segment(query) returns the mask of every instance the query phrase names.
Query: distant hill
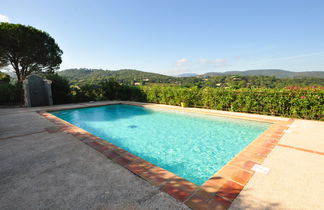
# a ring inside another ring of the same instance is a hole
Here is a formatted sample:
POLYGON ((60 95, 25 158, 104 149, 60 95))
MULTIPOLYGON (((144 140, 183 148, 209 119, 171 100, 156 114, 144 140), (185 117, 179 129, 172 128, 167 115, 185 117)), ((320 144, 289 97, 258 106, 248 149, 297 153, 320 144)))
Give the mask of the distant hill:
POLYGON ((232 75, 251 76, 274 76, 278 78, 300 78, 305 77, 320 78, 324 78, 324 71, 317 71, 299 72, 295 72, 277 69, 263 69, 261 70, 255 70, 237 71, 217 72, 209 72, 201 75, 199 76, 206 77, 214 76, 227 75, 232 75))
POLYGON ((199 75, 195 73, 182 73, 184 74, 180 74, 175 77, 194 77, 199 75))
MULTIPOLYGON (((161 74, 136 70, 129 69, 115 70, 107 70, 97 69, 75 68, 73 69, 69 69, 58 71, 59 75, 63 76, 73 83, 85 81, 94 83, 101 80, 113 77, 117 80, 125 83, 129 84, 135 81, 137 82, 142 81, 147 81, 155 83, 173 83, 178 81, 182 81, 197 78, 203 78, 217 76, 239 75, 242 76, 274 76, 277 78, 285 79, 312 78, 317 78, 324 79, 324 71, 318 71, 296 72, 289 71, 277 69, 248 70, 244 71, 238 71, 216 72, 210 72, 203 74, 199 75, 194 73, 188 73, 180 74, 176 76, 169 76, 161 74)), ((16 78, 16 75, 12 72, 4 72, 12 77, 12 78, 16 78)))
POLYGON ((115 71, 109 70, 93 69, 89 69, 82 68, 78 69, 69 69, 57 72, 59 75, 65 77, 73 83, 85 81, 87 82, 94 83, 106 79, 113 78, 120 82, 127 84, 134 82, 144 81, 153 82, 167 82, 172 81, 174 77, 164 75, 155 73, 141 71, 128 69, 117 70, 115 71))
POLYGON ((136 70, 127 69, 112 71, 113 70, 92 69, 81 68, 79 69, 69 69, 57 72, 58 74, 68 79, 71 84, 80 86, 92 84, 95 85, 106 79, 113 78, 120 83, 128 85, 148 85, 154 83, 177 85, 184 87, 191 87, 195 86, 200 87, 230 87, 239 88, 250 87, 275 88, 281 88, 291 86, 309 87, 310 86, 324 86, 324 72, 319 71, 317 72, 294 72, 274 69, 264 70, 233 71, 220 73, 216 72, 212 72, 201 75, 190 76, 189 74, 181 75, 178 77, 164 75, 136 70), (231 76, 233 75, 238 75, 235 77, 231 76))

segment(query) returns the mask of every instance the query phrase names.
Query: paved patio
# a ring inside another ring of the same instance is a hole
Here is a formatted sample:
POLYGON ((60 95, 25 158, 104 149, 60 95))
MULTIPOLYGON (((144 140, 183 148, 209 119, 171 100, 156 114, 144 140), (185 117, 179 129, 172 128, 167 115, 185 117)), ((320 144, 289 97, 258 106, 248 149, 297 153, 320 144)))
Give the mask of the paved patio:
POLYGON ((49 133, 44 129, 51 128, 55 125, 43 118, 31 109, 0 109, 0 210, 27 209, 121 209, 189 209, 186 206, 142 179, 136 176, 126 169, 117 165, 100 153, 81 142, 71 135, 63 133, 49 133))
MULTIPOLYGON (((12 108, 0 109, 0 209, 188 209, 188 207, 132 173, 108 159, 103 155, 67 133, 56 132, 50 133, 46 131, 53 129, 56 125, 40 116, 36 111, 45 109, 41 108, 12 108)), ((324 122, 300 120, 295 120, 288 131, 263 163, 271 171, 267 175, 255 173, 243 190, 231 205, 230 209, 323 209, 324 191, 324 122)), ((89 105, 96 105, 101 103, 79 104, 55 106, 56 109, 89 105)))
POLYGON ((303 120, 295 120, 286 134, 281 139, 278 146, 276 146, 263 163, 262 165, 271 169, 267 175, 256 173, 242 191, 232 204, 230 209, 320 209, 324 209, 324 122, 303 120))

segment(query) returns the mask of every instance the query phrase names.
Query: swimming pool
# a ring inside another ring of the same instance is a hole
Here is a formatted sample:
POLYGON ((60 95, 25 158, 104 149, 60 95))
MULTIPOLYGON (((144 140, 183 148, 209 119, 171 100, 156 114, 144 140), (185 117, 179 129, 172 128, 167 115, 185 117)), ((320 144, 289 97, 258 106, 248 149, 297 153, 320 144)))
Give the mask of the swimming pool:
POLYGON ((122 148, 152 163, 192 182, 200 186, 213 175, 238 153, 268 128, 272 124, 245 120, 241 120, 222 117, 184 113, 177 111, 169 111, 152 109, 136 106, 118 104, 99 107, 84 108, 52 112, 52 114, 85 130, 122 148))

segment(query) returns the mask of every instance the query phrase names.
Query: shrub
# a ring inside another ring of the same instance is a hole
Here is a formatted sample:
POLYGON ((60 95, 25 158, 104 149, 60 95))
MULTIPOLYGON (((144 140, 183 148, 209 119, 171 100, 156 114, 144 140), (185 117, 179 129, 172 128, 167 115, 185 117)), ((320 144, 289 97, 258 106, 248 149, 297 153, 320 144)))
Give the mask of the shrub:
POLYGON ((52 81, 51 88, 52 88, 52 92, 53 104, 59 104, 70 103, 71 101, 71 91, 70 86, 68 80, 60 76, 56 73, 54 74, 47 74, 46 77, 47 79, 52 81))
POLYGON ((11 84, 7 82, 0 82, 0 104, 3 105, 16 105, 21 104, 21 86, 19 83, 11 84))
MULTIPOLYGON (((56 74, 51 74, 46 77, 52 81, 53 102, 56 104, 72 102, 79 102, 105 100, 117 100, 136 101, 156 103, 172 105, 180 105, 183 103, 190 107, 198 107, 229 111, 254 113, 317 120, 324 120, 324 88, 302 88, 274 89, 237 89, 215 88, 205 87, 207 88, 192 87, 162 86, 158 85, 148 86, 129 86, 120 84, 113 79, 105 80, 97 84, 85 84, 81 86, 69 86, 68 81, 56 74)), ((11 104, 19 102, 20 89, 18 84, 12 85, 7 82, 0 82, 0 104, 11 104)))
POLYGON ((115 100, 142 101, 146 101, 146 96, 140 88, 133 86, 122 85, 117 82, 114 79, 102 80, 99 84, 87 84, 80 86, 72 86, 72 100, 75 102, 95 101, 106 100, 115 100))
POLYGON ((9 83, 10 81, 10 76, 9 75, 2 72, 0 72, 0 83, 9 83))
POLYGON ((298 118, 319 120, 323 120, 324 112, 324 90, 320 88, 300 89, 240 89, 236 90, 232 89, 214 88, 199 88, 195 87, 191 88, 154 86, 145 86, 140 89, 146 94, 147 102, 166 104, 175 105, 179 105, 183 102, 192 107, 199 107, 229 111, 243 112, 263 114, 298 118))
POLYGON ((112 79, 102 81, 100 84, 100 87, 104 97, 104 99, 113 100, 130 100, 130 101, 134 100, 139 101, 146 101, 146 98, 140 88, 133 86, 131 86, 120 84, 115 80, 111 78, 112 79))

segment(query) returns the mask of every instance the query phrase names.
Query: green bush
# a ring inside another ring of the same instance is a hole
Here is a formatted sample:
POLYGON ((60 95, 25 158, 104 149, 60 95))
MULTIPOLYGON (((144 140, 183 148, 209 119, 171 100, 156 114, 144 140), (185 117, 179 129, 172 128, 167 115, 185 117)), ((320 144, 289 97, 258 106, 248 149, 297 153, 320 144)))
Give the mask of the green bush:
POLYGON ((75 102, 82 102, 93 101, 104 100, 104 99, 101 87, 99 85, 91 84, 85 84, 81 86, 72 86, 71 89, 72 101, 75 102))
MULTIPOLYGON (((97 101, 102 100, 118 100, 148 102, 162 104, 175 105, 180 106, 182 102, 185 106, 239 112, 254 113, 297 118, 319 120, 324 120, 324 88, 308 88, 304 89, 293 87, 289 89, 265 89, 261 88, 253 89, 232 89, 204 87, 206 88, 192 87, 166 86, 157 85, 149 86, 131 86, 120 84, 113 79, 105 80, 96 84, 85 84, 81 86, 69 86, 68 81, 56 74, 52 74, 46 77, 52 81, 53 100, 55 104, 73 102, 97 101)), ((0 82, 0 104, 11 104, 19 102, 20 90, 18 85, 12 85, 7 82, 0 82)))
POLYGON ((0 104, 3 105, 16 105, 21 104, 21 85, 17 83, 15 84, 11 84, 7 82, 0 82, 0 104))
POLYGON ((232 89, 214 88, 199 88, 195 87, 191 88, 155 86, 145 86, 140 89, 145 93, 147 102, 175 105, 179 105, 183 102, 192 107, 199 107, 211 109, 240 112, 254 113, 299 118, 308 119, 323 120, 324 112, 324 89, 264 89, 240 89, 236 90, 232 89))
POLYGON ((146 101, 146 96, 140 88, 133 86, 122 85, 117 82, 113 79, 108 79, 101 82, 97 84, 87 84, 80 86, 72 86, 72 101, 75 102, 96 101, 105 100, 116 100, 137 101, 146 101))
POLYGON ((71 91, 69 83, 66 79, 62 77, 57 74, 47 74, 46 77, 47 79, 52 81, 51 87, 52 91, 53 104, 59 104, 70 103, 71 101, 71 91))
POLYGON ((10 76, 9 75, 2 72, 0 72, 0 82, 3 83, 9 83, 10 81, 10 76))
POLYGON ((120 84, 115 80, 111 78, 112 79, 105 80, 100 83, 100 87, 103 94, 104 99, 113 100, 120 100, 139 101, 146 101, 146 98, 142 91, 137 87, 120 84))

